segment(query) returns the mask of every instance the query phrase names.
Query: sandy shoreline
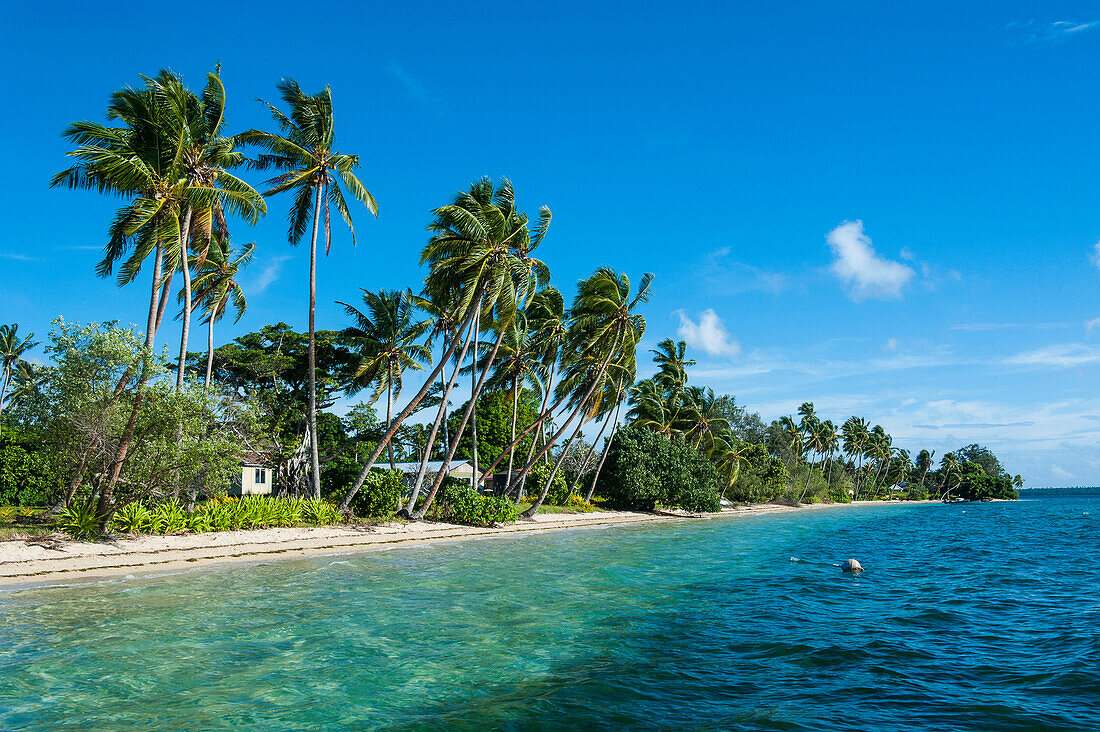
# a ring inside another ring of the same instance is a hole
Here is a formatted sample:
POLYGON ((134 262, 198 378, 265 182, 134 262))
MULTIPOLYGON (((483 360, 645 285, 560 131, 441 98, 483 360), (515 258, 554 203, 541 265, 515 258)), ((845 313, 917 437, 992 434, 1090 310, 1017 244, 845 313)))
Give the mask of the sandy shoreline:
POLYGON ((906 505, 914 502, 861 501, 849 504, 816 504, 799 508, 772 504, 731 508, 716 514, 657 514, 607 511, 572 514, 539 514, 536 519, 494 528, 481 528, 443 523, 393 523, 367 527, 322 527, 282 528, 176 535, 148 535, 97 543, 68 541, 52 544, 26 540, 0 541, 0 588, 15 589, 79 580, 87 581, 114 577, 188 569, 220 563, 303 557, 322 554, 341 554, 472 538, 498 536, 513 536, 532 532, 678 521, 693 521, 811 509, 866 505, 906 505))

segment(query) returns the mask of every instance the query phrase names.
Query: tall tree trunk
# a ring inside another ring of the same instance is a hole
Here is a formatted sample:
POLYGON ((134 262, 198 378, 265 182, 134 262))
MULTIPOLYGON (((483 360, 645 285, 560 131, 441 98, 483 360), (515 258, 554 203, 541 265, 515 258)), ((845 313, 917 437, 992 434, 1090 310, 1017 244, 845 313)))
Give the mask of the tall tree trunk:
MULTIPOLYGON (((5 365, 4 370, 3 377, 0 381, 0 417, 2 417, 4 400, 11 376, 12 371, 12 367, 5 365)), ((0 420, 0 433, 2 433, 2 420, 0 420)))
MULTIPOLYGON (((540 416, 546 412, 547 406, 551 392, 557 364, 556 360, 552 365, 544 392, 542 403, 540 407, 540 416)), ((535 451, 538 447, 538 438, 541 438, 542 432, 542 424, 539 423, 538 432, 533 435, 525 463, 530 462, 535 451)), ((520 478, 520 483, 516 491, 515 505, 518 505, 522 498, 527 478, 527 473, 523 473, 520 478)), ((509 445, 510 449, 516 445, 509 445)), ((513 436, 513 442, 517 441, 513 436)))
MULTIPOLYGON (((480 377, 474 386, 469 402, 455 434, 461 434, 475 409, 478 397, 494 362, 505 333, 505 328, 500 326, 498 334, 480 377)), ((433 502, 438 490, 447 474, 450 463, 457 449, 460 440, 456 440, 454 444, 450 447, 438 473, 433 481, 431 489, 423 507, 412 514, 412 518, 416 520, 422 520, 426 512, 433 502)), ((478 474, 475 469, 472 475, 472 480, 477 481, 478 474)), ((475 365, 474 371, 476 374, 476 342, 473 364, 475 365)), ((474 482, 475 489, 479 482, 474 482)), ((475 329, 477 321, 475 318, 475 329)))
MULTIPOLYGON (((415 510, 418 497, 424 482, 431 453, 441 421, 446 428, 446 406, 459 374, 473 336, 473 329, 469 328, 456 364, 450 377, 444 385, 441 395, 441 402, 432 426, 414 485, 408 504, 404 510, 406 516, 411 517, 415 510)), ((449 452, 452 446, 447 440, 445 455, 449 452)), ((441 363, 447 363, 445 358, 441 363)))
POLYGON ((316 188, 315 205, 310 257, 308 327, 309 331, 308 352, 308 385, 309 389, 308 412, 308 426, 310 437, 311 478, 314 500, 320 500, 320 470, 317 425, 316 390, 316 344, 315 321, 316 276, 317 242, 321 203, 324 186, 318 181, 316 188))
POLYGON ((212 378, 212 372, 214 344, 214 315, 212 312, 209 317, 208 330, 208 354, 207 358, 204 382, 204 389, 209 390, 212 378))
MULTIPOLYGON (((387 431, 392 424, 393 381, 392 364, 387 364, 387 376, 388 380, 387 387, 387 431)), ((388 453, 391 470, 396 470, 396 466, 395 457, 392 440, 388 444, 388 453)))
POLYGON ((184 216, 184 221, 180 231, 181 268, 184 280, 184 306, 182 314, 182 328, 180 354, 177 375, 176 391, 182 391, 186 366, 187 350, 192 304, 191 279, 189 255, 189 232, 192 215, 192 208, 188 206, 184 216))
POLYGON ((553 481, 566 457, 571 446, 581 431, 586 422, 583 416, 563 447, 550 472, 537 500, 526 510, 520 516, 520 518, 528 519, 532 519, 547 497, 553 481))
MULTIPOLYGON (((375 449, 364 465, 351 489, 340 505, 339 509, 341 513, 346 513, 351 502, 361 487, 369 471, 383 451, 397 429, 403 422, 416 408, 430 389, 435 379, 443 370, 447 362, 453 355, 458 346, 459 338, 454 338, 431 373, 427 376, 419 391, 398 415, 393 424, 382 437, 375 449)), ((458 333, 465 329, 472 318, 472 311, 465 318, 459 327, 458 333)), ((475 301, 480 302, 480 292, 475 301)))
POLYGON ((596 455, 596 450, 600 440, 609 424, 611 424, 613 416, 615 410, 609 409, 607 416, 601 426, 594 440, 588 453, 583 460, 577 475, 578 484, 574 485, 579 488, 579 482, 583 477, 588 468, 589 464, 596 455))
POLYGON ((623 400, 621 397, 617 402, 614 414, 612 431, 604 447, 601 457, 594 475, 584 499, 587 504, 591 501, 597 481, 608 454, 613 439, 617 432, 619 411, 623 400))
MULTIPOLYGON (((478 458, 476 404, 476 397, 475 390, 477 390, 478 371, 476 367, 480 334, 480 310, 475 314, 474 325, 474 347, 473 362, 474 366, 471 370, 471 402, 474 406, 473 410, 470 415, 472 470, 472 478, 475 482, 473 487, 477 489, 480 484, 478 480, 478 458)), ((504 329, 500 328, 502 334, 504 329)), ((461 427, 459 433, 461 434, 461 427)))
POLYGON ((160 295, 155 318, 154 332, 158 332, 162 322, 168 300, 171 293, 171 288, 175 270, 173 269, 165 278, 160 290, 160 295))
MULTIPOLYGON (((616 335, 611 349, 594 376, 592 383, 576 407, 559 430, 547 440, 546 444, 541 448, 535 460, 544 455, 564 432, 575 417, 579 415, 602 380, 608 366, 619 346, 621 338, 621 333, 616 335)), ((545 500, 550 484, 550 477, 543 488, 538 499, 525 511, 521 514, 521 518, 532 518, 545 500)), ((526 473, 531 468, 533 463, 529 461, 522 470, 526 473)), ((560 463, 560 459, 552 472, 551 479, 560 463)), ((574 438, 570 437, 570 444, 574 438)), ((585 421, 582 417, 581 424, 585 421)), ((568 444, 563 451, 568 449, 568 444)))
MULTIPOLYGON (((514 443, 515 438, 518 410, 518 375, 513 375, 512 394, 512 407, 510 441, 514 443)), ((513 443, 508 449, 508 463, 505 481, 503 489, 498 491, 501 495, 506 495, 510 491, 514 461, 514 456, 515 446, 513 443)))

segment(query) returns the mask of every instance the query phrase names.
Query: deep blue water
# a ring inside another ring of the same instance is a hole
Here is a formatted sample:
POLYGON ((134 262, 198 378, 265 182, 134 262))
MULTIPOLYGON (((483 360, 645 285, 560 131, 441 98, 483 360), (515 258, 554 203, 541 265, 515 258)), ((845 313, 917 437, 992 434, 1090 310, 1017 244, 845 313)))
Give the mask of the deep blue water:
POLYGON ((90 586, 28 590, 0 595, 0 729, 407 729, 438 726, 453 729, 662 729, 901 730, 1100 729, 1100 559, 1097 548, 1100 497, 1065 497, 1010 503, 829 508, 755 517, 565 532, 214 569, 90 586), (869 571, 853 577, 823 563, 857 557, 869 571))

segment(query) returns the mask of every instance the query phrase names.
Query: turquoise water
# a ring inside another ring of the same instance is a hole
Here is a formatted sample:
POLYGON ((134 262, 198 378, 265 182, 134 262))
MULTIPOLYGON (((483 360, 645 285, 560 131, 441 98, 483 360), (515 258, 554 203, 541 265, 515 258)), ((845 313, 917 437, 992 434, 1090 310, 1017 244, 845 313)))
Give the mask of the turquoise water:
POLYGON ((1061 498, 994 504, 851 507, 753 517, 552 533, 361 554, 208 569, 180 575, 0 594, 0 729, 399 729, 640 728, 727 729, 1100 729, 1100 568, 1097 553, 1098 498, 1061 498), (839 561, 852 556, 869 569, 857 577, 811 561, 839 561))

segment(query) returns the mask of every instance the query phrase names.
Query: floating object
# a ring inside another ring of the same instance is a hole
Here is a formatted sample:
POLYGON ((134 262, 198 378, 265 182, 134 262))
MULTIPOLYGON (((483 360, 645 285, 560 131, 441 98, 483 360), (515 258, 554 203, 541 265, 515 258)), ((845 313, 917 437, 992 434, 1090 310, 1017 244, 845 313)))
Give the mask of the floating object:
POLYGON ((863 569, 859 561, 855 559, 848 559, 840 565, 842 571, 849 572, 861 572, 863 569))

